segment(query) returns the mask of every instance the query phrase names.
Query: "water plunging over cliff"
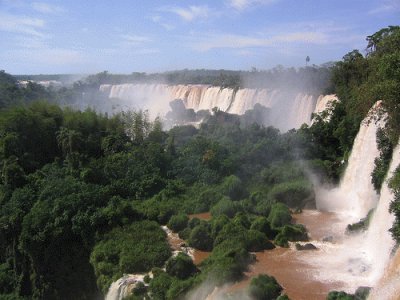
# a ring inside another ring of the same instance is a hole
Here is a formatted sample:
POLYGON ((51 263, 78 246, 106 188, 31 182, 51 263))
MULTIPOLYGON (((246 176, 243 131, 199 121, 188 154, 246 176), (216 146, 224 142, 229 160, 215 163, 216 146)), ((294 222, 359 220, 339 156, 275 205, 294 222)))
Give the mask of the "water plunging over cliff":
POLYGON ((381 119, 376 119, 381 102, 377 102, 371 109, 366 117, 361 123, 360 128, 353 145, 346 170, 338 188, 329 191, 322 189, 316 190, 317 198, 317 208, 320 210, 334 212, 346 215, 347 223, 355 222, 365 217, 370 210, 375 207, 378 199, 378 195, 375 191, 371 183, 371 174, 374 168, 374 159, 379 156, 379 152, 377 148, 376 135, 377 130, 385 124, 381 119))
MULTIPOLYGON (((368 250, 372 258, 372 263, 374 267, 372 280, 375 282, 378 280, 383 279, 381 285, 383 288, 385 280, 389 278, 382 278, 385 274, 385 269, 389 266, 390 258, 395 243, 389 231, 395 220, 395 216, 389 212, 390 203, 395 198, 391 190, 388 186, 388 180, 392 177, 395 170, 400 164, 400 143, 393 151, 392 159, 385 181, 382 186, 380 194, 380 198, 378 204, 371 221, 365 242, 365 246, 368 250)), ((391 299, 390 290, 388 290, 386 294, 376 291, 371 295, 370 299, 391 299), (379 298, 376 296, 380 295, 379 298)), ((398 291, 400 288, 400 280, 397 280, 398 286, 398 291)), ((381 287, 378 283, 377 290, 381 287)))
MULTIPOLYGON (((383 120, 377 120, 381 102, 377 102, 363 121, 354 143, 351 155, 343 178, 338 188, 328 191, 321 190, 317 192, 317 207, 322 210, 335 212, 342 220, 341 224, 336 224, 335 244, 323 243, 319 245, 321 251, 317 254, 304 255, 303 260, 320 267, 316 279, 324 281, 330 281, 340 278, 343 282, 343 288, 351 292, 359 285, 374 286, 382 276, 390 258, 390 254, 394 246, 394 242, 388 229, 393 225, 394 217, 389 212, 389 206, 393 196, 387 184, 386 178, 379 195, 373 189, 370 175, 374 167, 374 160, 379 154, 376 144, 376 130, 384 125, 383 120), (345 225, 366 216, 367 212, 375 207, 368 230, 362 233, 348 235, 344 234, 345 225)), ((393 172, 400 162, 400 147, 398 146, 394 151, 387 177, 390 178, 393 172)))
POLYGON ((331 101, 338 101, 335 95, 321 96, 317 96, 305 93, 289 93, 278 90, 258 89, 251 89, 245 88, 236 90, 229 88, 225 88, 206 85, 177 85, 155 84, 121 84, 119 85, 100 85, 100 91, 107 94, 110 99, 119 99, 116 103, 121 109, 134 108, 143 108, 148 109, 156 114, 164 114, 168 109, 168 103, 175 99, 181 99, 187 109, 192 109, 196 111, 203 110, 211 110, 216 107, 225 112, 242 115, 247 110, 251 109, 258 103, 271 109, 271 124, 284 131, 294 128, 298 128, 304 123, 311 124, 311 113, 323 111, 331 101))

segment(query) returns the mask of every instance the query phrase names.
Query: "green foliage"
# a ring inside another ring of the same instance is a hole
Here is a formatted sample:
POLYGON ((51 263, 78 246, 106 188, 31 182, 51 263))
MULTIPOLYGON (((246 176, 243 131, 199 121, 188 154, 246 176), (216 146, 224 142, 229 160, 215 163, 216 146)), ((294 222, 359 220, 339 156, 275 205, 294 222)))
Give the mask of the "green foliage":
POLYGON ((390 230, 394 239, 398 242, 400 242, 400 166, 398 166, 389 182, 389 186, 392 190, 394 194, 394 198, 390 205, 390 212, 394 214, 396 218, 394 223, 391 229, 390 230))
POLYGON ((183 281, 181 280, 173 280, 171 285, 167 292, 166 297, 166 299, 170 300, 181 299, 185 299, 184 297, 187 292, 193 287, 194 283, 193 277, 188 279, 183 281))
POLYGON ((243 185, 242 181, 236 176, 232 175, 230 176, 225 178, 222 185, 222 188, 224 195, 228 196, 229 198, 233 200, 237 200, 241 199, 246 196, 246 192, 243 186, 243 185))
POLYGON ((281 203, 276 203, 272 205, 271 210, 268 216, 268 220, 270 224, 272 229, 276 229, 283 226, 291 223, 292 217, 290 212, 287 206, 281 203))
POLYGON ((275 235, 275 231, 273 230, 272 229, 268 220, 266 217, 258 217, 252 222, 251 227, 252 228, 250 229, 259 231, 263 233, 269 238, 273 238, 275 235))
POLYGON ((214 205, 211 209, 211 213, 213 217, 216 217, 221 215, 225 215, 230 218, 234 217, 235 214, 242 211, 242 208, 240 204, 231 200, 228 198, 224 197, 214 205))
POLYGON ((167 299, 166 295, 173 282, 173 278, 163 271, 158 274, 154 276, 154 277, 151 281, 149 286, 149 290, 152 295, 152 298, 156 300, 162 300, 167 299))
POLYGON ((187 226, 189 219, 186 214, 178 214, 180 215, 175 215, 171 217, 167 225, 168 227, 169 228, 175 232, 178 232, 182 230, 187 226))
POLYGON ((178 255, 169 259, 166 264, 166 272, 170 275, 178 278, 182 280, 187 278, 191 276, 197 272, 197 269, 192 260, 188 255, 181 252, 178 255))
POLYGON ((95 246, 91 254, 90 261, 93 266, 98 279, 97 282, 102 291, 106 292, 112 281, 116 280, 125 273, 137 273, 150 271, 153 266, 161 267, 171 254, 168 243, 166 241, 165 232, 161 229, 157 223, 149 221, 136 222, 129 226, 121 228, 115 228, 104 236, 95 246))
POLYGON ((388 136, 383 129, 379 128, 376 133, 378 150, 379 150, 380 154, 378 158, 375 158, 375 166, 371 176, 372 183, 375 189, 375 190, 379 192, 386 176, 390 163, 393 151, 393 147, 391 142, 388 136))
POLYGON ((246 240, 246 247, 248 251, 255 252, 265 250, 270 250, 276 247, 266 238, 266 235, 256 230, 249 230, 247 231, 246 240))
POLYGON ((346 293, 342 291, 338 292, 339 291, 332 291, 328 293, 327 300, 355 300, 354 295, 351 295, 346 293))
POLYGON ((280 246, 283 247, 287 247, 288 245, 288 241, 307 241, 308 239, 307 231, 303 225, 299 224, 294 224, 296 225, 286 225, 281 228, 278 234, 275 238, 275 243, 280 246))
POLYGON ((227 282, 233 282, 242 278, 244 272, 247 268, 248 264, 253 261, 253 257, 246 250, 242 243, 226 239, 226 240, 217 245, 213 250, 211 255, 202 263, 202 274, 212 280, 217 285, 221 285, 227 282))
POLYGON ((212 249, 213 245, 213 240, 211 236, 210 227, 207 223, 203 222, 201 222, 201 223, 193 228, 190 234, 188 241, 190 246, 200 250, 209 251, 212 249))
POLYGON ((313 189, 311 185, 308 181, 292 181, 290 182, 283 183, 275 185, 270 191, 269 196, 270 198, 275 200, 275 201, 283 203, 290 207, 296 208, 300 207, 300 208, 304 206, 308 199, 313 198, 314 192, 313 194, 313 189))
POLYGON ((249 287, 249 292, 251 296, 255 299, 264 299, 273 300, 277 299, 280 295, 283 289, 278 283, 274 277, 262 274, 256 277, 252 278, 249 287))

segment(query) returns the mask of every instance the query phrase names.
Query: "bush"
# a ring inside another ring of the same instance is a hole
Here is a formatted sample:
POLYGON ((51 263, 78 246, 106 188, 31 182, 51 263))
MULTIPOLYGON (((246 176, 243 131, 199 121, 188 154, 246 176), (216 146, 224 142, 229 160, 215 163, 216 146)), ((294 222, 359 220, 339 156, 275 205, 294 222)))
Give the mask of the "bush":
POLYGON ((295 181, 282 183, 274 186, 269 193, 269 197, 277 201, 277 202, 281 202, 292 208, 304 207, 306 203, 309 200, 313 198, 313 190, 311 184, 307 181, 301 180, 299 181, 295 181))
POLYGON ((241 225, 236 224, 232 222, 228 222, 222 229, 217 236, 214 241, 214 247, 220 244, 225 241, 235 241, 239 244, 244 245, 242 246, 246 247, 247 234, 247 230, 241 225))
POLYGON ((241 206, 238 202, 234 202, 230 200, 231 199, 224 197, 226 198, 223 198, 211 208, 211 213, 213 217, 215 217, 223 214, 229 217, 230 218, 234 218, 235 214, 243 210, 241 206))
POLYGON ((269 222, 267 218, 265 217, 257 217, 252 223, 250 229, 255 230, 257 230, 265 234, 268 238, 272 239, 275 237, 276 233, 274 230, 272 230, 269 222))
POLYGON ((185 214, 178 214, 180 215, 175 215, 171 217, 167 225, 168 227, 169 228, 175 232, 178 232, 182 230, 187 226, 189 219, 187 215, 185 214))
POLYGON ((285 225, 280 231, 276 237, 276 240, 280 240, 284 238, 288 241, 307 241, 308 239, 307 231, 303 225, 299 224, 294 224, 296 225, 285 225))
POLYGON ((232 221, 236 224, 239 225, 243 226, 244 228, 249 229, 251 224, 247 215, 242 212, 240 212, 236 214, 232 221))
POLYGON ((95 273, 98 279, 98 285, 105 294, 111 283, 120 277, 125 273, 131 273, 148 272, 153 267, 157 266, 161 267, 164 263, 171 255, 170 248, 166 240, 166 234, 155 221, 143 221, 136 222, 129 226, 121 228, 116 228, 104 236, 95 246, 91 254, 90 261, 94 268, 95 273))
POLYGON ((149 290, 152 295, 153 299, 166 299, 166 295, 173 281, 173 278, 168 275, 168 274, 164 272, 161 272, 154 276, 149 285, 149 290))
POLYGON ((199 218, 195 217, 195 218, 190 219, 188 223, 188 227, 191 229, 192 229, 200 224, 200 222, 201 222, 199 218))
POLYGON ((246 236, 246 247, 248 251, 255 252, 265 250, 270 250, 275 248, 275 246, 266 238, 265 234, 262 233, 256 230, 248 230, 246 236))
POLYGON ((188 240, 190 236, 191 232, 191 229, 188 227, 186 227, 186 228, 182 230, 178 233, 179 237, 180 238, 184 240, 188 240))
POLYGON ((180 279, 185 279, 191 276, 198 271, 192 260, 189 256, 185 254, 180 252, 177 256, 173 257, 172 257, 167 261, 166 268, 166 272, 170 275, 176 277, 180 279))
POLYGON ((354 296, 346 293, 342 291, 332 291, 328 293, 327 300, 355 300, 354 296))
POLYGON ((247 193, 241 180, 237 176, 233 175, 232 175, 225 178, 223 183, 222 186, 223 194, 227 196, 231 199, 235 201, 240 199, 245 198, 247 193))
POLYGON ((262 274, 256 277, 252 278, 249 287, 249 292, 253 299, 268 300, 274 300, 278 298, 283 290, 274 277, 262 274))
POLYGON ((254 261, 254 257, 246 250, 244 245, 238 241, 226 240, 219 244, 214 248, 212 253, 202 264, 202 272, 209 278, 211 278, 216 285, 221 285, 229 282, 233 282, 242 278, 244 272, 247 268, 248 264, 254 261))
POLYGON ((211 235, 213 239, 215 239, 224 226, 230 222, 230 220, 227 216, 223 214, 215 218, 212 218, 211 223, 211 235))
POLYGON ((188 279, 183 281, 181 280, 173 280, 173 281, 167 293, 166 298, 168 300, 186 299, 184 297, 185 293, 189 291, 192 287, 194 284, 194 278, 192 277, 188 279))
POLYGON ((281 203, 276 203, 272 205, 270 215, 269 213, 268 220, 271 226, 271 228, 276 229, 283 226, 287 224, 290 224, 292 220, 292 217, 290 212, 287 206, 281 203))
POLYGON ((208 224, 204 222, 205 223, 201 223, 195 227, 193 229, 190 234, 188 241, 190 246, 200 250, 206 251, 210 251, 212 249, 213 245, 213 241, 208 224))
POLYGON ((283 182, 287 182, 299 179, 305 178, 303 171, 301 167, 293 163, 289 162, 279 163, 275 164, 268 168, 262 169, 261 175, 265 183, 269 185, 275 185, 283 182))

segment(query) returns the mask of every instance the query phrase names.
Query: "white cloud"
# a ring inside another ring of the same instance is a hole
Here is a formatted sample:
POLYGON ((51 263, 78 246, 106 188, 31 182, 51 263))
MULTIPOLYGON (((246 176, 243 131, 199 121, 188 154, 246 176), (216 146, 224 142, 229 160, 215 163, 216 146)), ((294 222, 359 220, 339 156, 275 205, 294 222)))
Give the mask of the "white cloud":
POLYGON ((45 34, 41 30, 45 26, 45 21, 41 19, 28 17, 24 16, 20 16, 2 13, 0 11, 0 31, 10 32, 13 33, 17 33, 39 37, 45 37, 45 34))
POLYGON ((371 14, 378 14, 390 12, 392 13, 400 11, 400 1, 398 0, 387 0, 385 1, 381 1, 383 2, 380 6, 375 8, 375 9, 369 11, 368 13, 371 14))
POLYGON ((175 29, 175 26, 167 22, 159 15, 156 15, 149 18, 149 19, 155 23, 160 25, 165 29, 169 31, 175 29))
POLYGON ((258 5, 268 5, 276 2, 279 0, 228 0, 227 2, 229 6, 239 11, 242 11, 248 8, 258 5))
POLYGON ((162 10, 174 13, 176 14, 184 20, 188 22, 195 21, 193 20, 200 19, 204 19, 209 17, 210 15, 210 9, 206 6, 189 6, 188 8, 176 7, 165 8, 163 9, 162 10))
POLYGON ((134 46, 139 45, 153 41, 150 38, 146 36, 137 35, 125 34, 120 35, 120 36, 125 44, 127 45, 134 46))
POLYGON ((278 47, 283 44, 298 43, 324 44, 328 42, 328 38, 326 34, 319 32, 295 32, 291 33, 287 33, 268 37, 264 36, 249 36, 230 34, 212 34, 197 38, 195 42, 191 43, 193 48, 200 51, 207 51, 212 49, 223 48, 241 49, 244 48, 273 47, 278 47))
POLYGON ((33 2, 32 5, 32 7, 34 10, 44 14, 55 14, 64 12, 64 10, 62 7, 50 4, 43 2, 33 2))

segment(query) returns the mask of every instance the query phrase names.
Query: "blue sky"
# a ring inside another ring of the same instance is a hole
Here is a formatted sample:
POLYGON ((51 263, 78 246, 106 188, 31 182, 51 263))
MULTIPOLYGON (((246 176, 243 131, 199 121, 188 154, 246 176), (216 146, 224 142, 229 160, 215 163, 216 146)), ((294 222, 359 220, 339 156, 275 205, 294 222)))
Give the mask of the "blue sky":
POLYGON ((154 72, 187 68, 236 69, 248 70, 252 67, 267 69, 280 64, 286 66, 304 66, 307 54, 311 59, 311 63, 318 64, 339 59, 354 48, 362 50, 366 47, 365 37, 388 25, 400 25, 400 0, 213 0, 182 1, 134 0, 94 1, 90 0, 44 1, 0 0, 0 69, 13 74, 92 73, 107 70, 114 73, 154 72))

